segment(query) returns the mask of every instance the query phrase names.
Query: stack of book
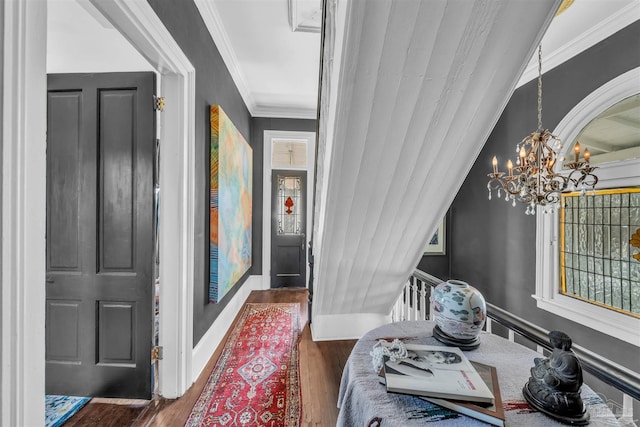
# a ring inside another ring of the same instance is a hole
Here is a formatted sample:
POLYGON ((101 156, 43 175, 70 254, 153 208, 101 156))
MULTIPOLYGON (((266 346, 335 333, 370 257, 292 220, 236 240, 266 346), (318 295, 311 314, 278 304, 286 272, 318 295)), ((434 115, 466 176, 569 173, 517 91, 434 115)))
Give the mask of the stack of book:
POLYGON ((380 373, 381 381, 385 383, 388 392, 401 393, 417 396, 425 400, 463 414, 497 426, 504 426, 504 415, 495 367, 475 362, 470 362, 459 348, 413 344, 406 344, 409 357, 392 360, 385 356, 383 368, 380 373))

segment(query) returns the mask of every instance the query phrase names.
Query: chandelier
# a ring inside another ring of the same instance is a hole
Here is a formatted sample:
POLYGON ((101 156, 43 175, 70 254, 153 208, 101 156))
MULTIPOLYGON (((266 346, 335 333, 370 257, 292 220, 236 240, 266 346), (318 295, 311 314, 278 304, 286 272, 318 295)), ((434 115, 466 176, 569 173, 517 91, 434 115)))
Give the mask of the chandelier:
POLYGON ((499 172, 497 157, 492 157, 493 172, 487 175, 491 178, 487 185, 490 201, 493 190, 497 190, 497 195, 500 199, 504 190, 506 201, 512 200, 512 205, 516 207, 516 201, 523 203, 527 206, 525 214, 534 216, 537 206, 545 207, 544 212, 552 212, 559 202, 561 193, 566 190, 575 191, 581 191, 583 195, 586 190, 593 190, 598 180, 597 176, 592 173, 596 168, 589 164, 590 155, 589 150, 585 148, 582 158, 580 145, 577 141, 573 148, 574 160, 564 164, 571 172, 560 174, 553 171, 558 159, 561 163, 565 158, 559 158, 556 150, 562 147, 561 141, 548 130, 543 130, 542 123, 542 84, 541 61, 541 46, 538 46, 538 87, 537 100, 538 126, 537 130, 526 137, 515 147, 518 155, 515 167, 510 159, 507 163, 507 172, 499 172))

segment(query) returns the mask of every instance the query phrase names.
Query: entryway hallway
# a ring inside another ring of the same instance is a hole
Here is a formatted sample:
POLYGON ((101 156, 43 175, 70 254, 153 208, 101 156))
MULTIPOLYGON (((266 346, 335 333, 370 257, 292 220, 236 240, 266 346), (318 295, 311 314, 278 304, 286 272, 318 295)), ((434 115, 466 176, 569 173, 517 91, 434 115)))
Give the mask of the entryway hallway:
MULTIPOLYGON (((316 342, 312 341, 308 320, 308 291, 304 289, 272 289, 261 291, 253 291, 245 303, 298 303, 300 307, 300 319, 303 329, 299 344, 300 364, 300 382, 302 390, 302 415, 301 426, 318 427, 336 425, 338 410, 336 404, 342 371, 356 340, 326 341, 316 342)), ((157 398, 150 402, 101 399, 94 399, 64 424, 64 427, 96 426, 105 427, 143 426, 176 427, 184 425, 219 357, 227 337, 223 340, 211 357, 207 365, 197 380, 181 398, 172 400, 157 398)))

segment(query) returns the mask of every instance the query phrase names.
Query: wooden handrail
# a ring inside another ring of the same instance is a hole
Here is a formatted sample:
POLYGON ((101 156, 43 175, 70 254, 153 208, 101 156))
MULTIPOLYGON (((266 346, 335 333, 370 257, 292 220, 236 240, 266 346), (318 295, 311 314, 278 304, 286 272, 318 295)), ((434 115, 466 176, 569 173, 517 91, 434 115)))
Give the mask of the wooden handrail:
MULTIPOLYGON (((580 360, 583 369, 603 381, 635 399, 640 401, 640 375, 629 369, 607 359, 577 344, 573 344, 572 349, 580 360)), ((492 304, 487 303, 487 316, 493 320, 514 331, 536 344, 549 350, 553 349, 548 339, 549 331, 514 315, 492 304)))
MULTIPOLYGON (((604 382, 636 400, 640 400, 640 374, 633 371, 599 355, 579 345, 573 344, 572 349, 580 360, 583 369, 604 382)), ((548 338, 549 331, 534 324, 492 304, 487 303, 487 316, 496 322, 515 332, 536 344, 549 350, 553 350, 548 338)), ((424 283, 434 287, 444 281, 420 270, 415 270, 413 276, 424 283)))

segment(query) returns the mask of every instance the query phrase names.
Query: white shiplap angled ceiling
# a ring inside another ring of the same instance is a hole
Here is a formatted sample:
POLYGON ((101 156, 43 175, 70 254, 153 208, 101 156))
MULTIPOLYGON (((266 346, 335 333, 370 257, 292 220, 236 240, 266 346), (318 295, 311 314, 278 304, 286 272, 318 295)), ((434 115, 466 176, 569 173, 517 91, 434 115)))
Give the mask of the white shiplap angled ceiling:
POLYGON ((352 338, 385 321, 402 286, 416 265, 430 236, 447 209, 507 102, 523 70, 549 24, 560 1, 471 0, 442 2, 399 0, 368 2, 352 0, 328 3, 327 41, 324 60, 327 65, 321 107, 319 166, 316 227, 314 237, 316 258, 312 328, 314 339, 352 338))

